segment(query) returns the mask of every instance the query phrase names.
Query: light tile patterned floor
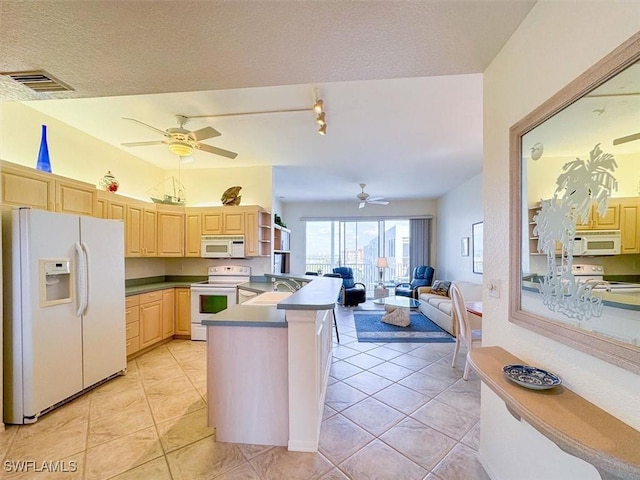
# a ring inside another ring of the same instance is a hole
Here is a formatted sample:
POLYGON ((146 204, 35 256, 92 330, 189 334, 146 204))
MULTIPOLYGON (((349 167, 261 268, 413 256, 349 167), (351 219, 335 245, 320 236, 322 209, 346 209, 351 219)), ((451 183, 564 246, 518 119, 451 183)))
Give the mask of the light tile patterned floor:
POLYGON ((206 364, 205 343, 175 340, 131 361, 126 375, 110 382, 43 417, 35 425, 9 426, 0 435, 0 452, 3 462, 0 478, 75 479, 146 479, 305 480, 370 479, 483 480, 489 478, 477 460, 479 434, 480 380, 472 373, 468 382, 461 380, 465 352, 460 353, 457 368, 450 368, 454 344, 391 343, 387 344, 357 343, 352 309, 336 307, 341 343, 335 344, 334 357, 325 405, 319 453, 290 452, 283 448, 215 442, 213 430, 206 426, 206 364), (34 461, 27 473, 8 472, 20 461, 34 461), (44 470, 62 468, 76 472, 34 473, 34 468, 44 470))

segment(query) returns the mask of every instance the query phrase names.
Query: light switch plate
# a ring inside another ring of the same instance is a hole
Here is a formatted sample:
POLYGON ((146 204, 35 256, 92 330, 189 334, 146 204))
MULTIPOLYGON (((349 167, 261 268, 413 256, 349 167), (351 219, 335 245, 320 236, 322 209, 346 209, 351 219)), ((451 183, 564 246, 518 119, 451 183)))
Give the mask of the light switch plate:
POLYGON ((487 288, 489 295, 489 296, 499 298, 500 296, 500 280, 498 279, 489 279, 487 282, 487 288))

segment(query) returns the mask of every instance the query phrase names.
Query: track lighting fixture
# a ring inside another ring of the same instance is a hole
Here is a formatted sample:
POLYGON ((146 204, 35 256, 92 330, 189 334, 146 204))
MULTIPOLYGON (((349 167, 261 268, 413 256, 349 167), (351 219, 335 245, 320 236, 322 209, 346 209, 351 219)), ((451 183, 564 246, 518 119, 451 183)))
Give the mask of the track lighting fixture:
POLYGON ((326 135, 327 128, 327 124, 325 123, 319 128, 318 133, 323 136, 326 135))
POLYGON ((323 113, 323 100, 318 98, 313 106, 313 109, 316 114, 320 114, 323 113))
POLYGON ((321 113, 317 115, 316 122, 321 126, 326 124, 325 117, 325 112, 321 112, 321 113))

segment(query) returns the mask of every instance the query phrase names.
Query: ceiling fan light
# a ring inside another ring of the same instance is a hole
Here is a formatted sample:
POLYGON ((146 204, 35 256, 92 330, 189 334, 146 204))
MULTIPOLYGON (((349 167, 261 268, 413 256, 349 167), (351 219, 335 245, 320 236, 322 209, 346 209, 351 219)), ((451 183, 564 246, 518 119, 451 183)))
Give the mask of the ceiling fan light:
POLYGON ((319 134, 324 136, 325 135, 326 135, 327 128, 327 124, 325 123, 322 125, 321 125, 318 131, 319 134))
POLYGON ((194 160, 193 156, 189 155, 187 156, 180 156, 180 164, 183 164, 192 163, 194 160))
POLYGON ((321 99, 317 99, 313 107, 314 112, 318 114, 322 113, 323 111, 323 100, 321 99))
POLYGON ((185 142, 178 141, 174 141, 169 144, 169 148, 171 152, 181 157, 187 157, 192 155, 193 151, 193 147, 189 144, 185 142))
POLYGON ((321 126, 326 125, 325 116, 325 112, 323 112, 317 115, 316 122, 321 126))

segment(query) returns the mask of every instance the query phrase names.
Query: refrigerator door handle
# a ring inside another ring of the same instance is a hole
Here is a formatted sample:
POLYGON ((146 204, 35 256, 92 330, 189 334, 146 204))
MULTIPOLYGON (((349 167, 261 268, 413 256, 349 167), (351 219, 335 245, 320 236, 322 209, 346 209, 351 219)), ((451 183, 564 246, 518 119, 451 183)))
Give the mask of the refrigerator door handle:
POLYGON ((85 267, 84 276, 84 294, 83 309, 82 313, 85 314, 88 307, 89 293, 89 256, 88 247, 85 242, 81 242, 81 244, 84 256, 84 269, 85 267))
POLYGON ((78 305, 77 316, 80 317, 86 308, 87 279, 86 278, 86 257, 81 244, 76 241, 75 247, 78 257, 77 279, 78 291, 78 305))

